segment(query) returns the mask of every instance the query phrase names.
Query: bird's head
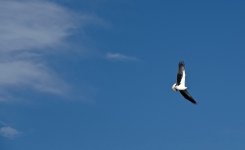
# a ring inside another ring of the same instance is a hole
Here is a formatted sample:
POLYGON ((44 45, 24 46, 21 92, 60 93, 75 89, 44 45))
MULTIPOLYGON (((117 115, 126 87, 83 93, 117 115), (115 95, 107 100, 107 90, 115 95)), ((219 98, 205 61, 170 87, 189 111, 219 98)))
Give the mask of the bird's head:
POLYGON ((176 92, 177 91, 176 86, 176 82, 174 85, 173 83, 172 90, 176 92))

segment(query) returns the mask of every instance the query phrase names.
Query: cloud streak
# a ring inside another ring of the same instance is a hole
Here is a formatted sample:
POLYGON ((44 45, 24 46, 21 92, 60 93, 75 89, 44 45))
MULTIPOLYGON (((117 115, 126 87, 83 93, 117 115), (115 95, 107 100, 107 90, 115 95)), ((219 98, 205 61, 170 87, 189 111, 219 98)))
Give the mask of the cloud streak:
POLYGON ((15 138, 21 134, 21 132, 20 132, 14 128, 13 128, 9 126, 3 126, 5 127, 1 127, 0 130, 0 135, 3 137, 10 139, 14 139, 15 138))
POLYGON ((129 61, 139 61, 139 59, 135 57, 129 56, 119 53, 112 53, 108 52, 105 57, 106 57, 107 60, 118 61, 124 61, 122 62, 129 61))

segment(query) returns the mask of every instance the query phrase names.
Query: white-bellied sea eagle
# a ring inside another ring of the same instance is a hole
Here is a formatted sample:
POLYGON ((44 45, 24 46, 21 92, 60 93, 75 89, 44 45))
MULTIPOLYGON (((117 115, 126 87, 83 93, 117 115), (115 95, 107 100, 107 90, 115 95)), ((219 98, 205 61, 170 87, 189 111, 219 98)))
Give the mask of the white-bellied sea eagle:
POLYGON ((185 85, 185 76, 186 78, 185 70, 185 66, 183 61, 180 61, 179 63, 179 67, 177 75, 177 83, 173 84, 172 88, 174 92, 179 91, 182 95, 182 96, 194 104, 198 103, 194 100, 194 99, 189 93, 187 90, 187 87, 185 85))

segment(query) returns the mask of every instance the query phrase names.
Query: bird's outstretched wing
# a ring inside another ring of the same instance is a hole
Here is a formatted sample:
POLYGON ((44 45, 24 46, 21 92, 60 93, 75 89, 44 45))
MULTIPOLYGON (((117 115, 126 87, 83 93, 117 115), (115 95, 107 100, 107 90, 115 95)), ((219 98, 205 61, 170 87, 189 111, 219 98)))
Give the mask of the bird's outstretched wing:
POLYGON ((194 104, 198 103, 194 100, 194 99, 189 93, 187 90, 180 90, 180 92, 184 98, 185 98, 194 104))
POLYGON ((181 85, 179 84, 185 85, 185 66, 183 61, 179 62, 179 67, 177 75, 177 85, 181 85))

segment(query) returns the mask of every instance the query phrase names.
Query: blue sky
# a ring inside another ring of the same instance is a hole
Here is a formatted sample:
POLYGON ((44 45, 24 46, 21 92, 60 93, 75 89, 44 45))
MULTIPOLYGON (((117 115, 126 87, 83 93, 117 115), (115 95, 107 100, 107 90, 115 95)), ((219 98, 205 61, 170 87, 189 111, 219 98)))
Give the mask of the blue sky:
POLYGON ((181 1, 175 0, 171 1, 103 0, 98 1, 94 0, 27 0, 23 1, 11 0, 7 1, 1 0, 0 5, 0 51, 1 55, 0 66, 0 149, 7 150, 55 150, 96 150, 100 149, 115 150, 160 150, 164 149, 175 150, 204 150, 208 149, 241 150, 245 148, 244 91, 245 76, 244 65, 245 48, 244 39, 245 32, 244 28, 245 24, 244 17, 245 13, 243 1, 208 1, 181 1), (198 105, 194 105, 182 98, 180 94, 172 91, 171 86, 176 80, 177 67, 179 60, 184 60, 186 65, 187 79, 187 85, 192 96, 198 101, 198 105))

